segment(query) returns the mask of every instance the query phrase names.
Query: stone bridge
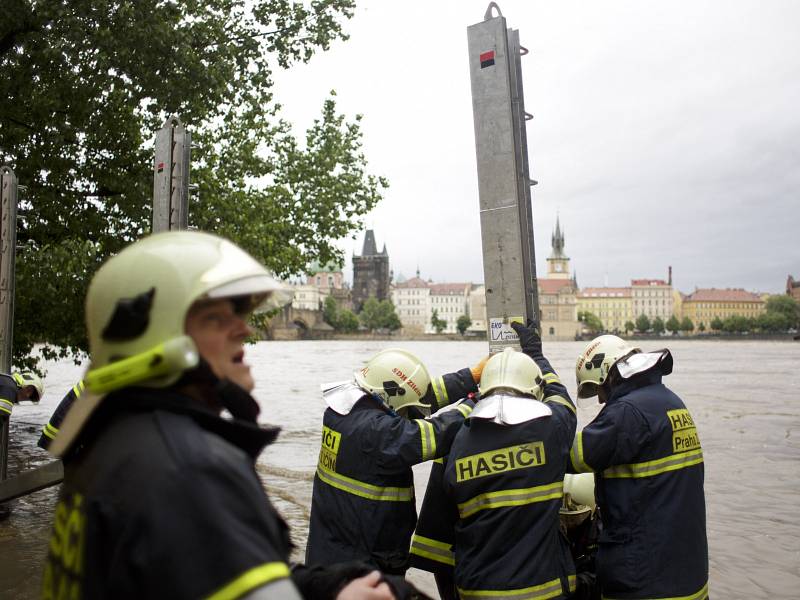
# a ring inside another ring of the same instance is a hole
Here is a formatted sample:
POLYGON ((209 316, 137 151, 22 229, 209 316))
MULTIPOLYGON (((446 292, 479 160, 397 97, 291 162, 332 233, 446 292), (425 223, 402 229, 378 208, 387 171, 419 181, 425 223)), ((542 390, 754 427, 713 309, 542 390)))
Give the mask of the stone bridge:
POLYGON ((319 339, 327 337, 334 331, 323 319, 323 312, 301 309, 295 309, 291 305, 287 305, 274 317, 270 321, 264 335, 265 339, 274 340, 288 340, 319 339))

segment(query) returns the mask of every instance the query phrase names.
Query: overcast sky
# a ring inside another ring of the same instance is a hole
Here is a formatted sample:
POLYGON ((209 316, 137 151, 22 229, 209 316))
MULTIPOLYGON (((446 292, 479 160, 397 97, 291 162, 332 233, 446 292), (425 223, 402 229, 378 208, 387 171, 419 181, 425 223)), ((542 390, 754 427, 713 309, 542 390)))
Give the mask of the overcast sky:
MULTIPOLYGON (((673 265, 673 285, 687 293, 696 287, 736 287, 769 292, 783 291, 788 273, 800 275, 800 2, 766 0, 549 2, 525 0, 499 0, 507 25, 520 31, 521 44, 531 51, 522 61, 526 110, 536 116, 527 127, 531 175, 540 182, 532 191, 538 274, 544 275, 557 213, 566 232, 566 249, 580 286, 628 285, 631 278, 666 278, 668 265, 673 265)), ((337 91, 339 109, 347 114, 363 113, 364 147, 371 173, 387 176, 391 184, 383 202, 366 218, 380 245, 386 243, 394 273, 412 277, 418 265, 423 277, 440 282, 483 281, 473 126, 466 27, 482 20, 488 1, 450 0, 360 1, 354 18, 345 25, 351 39, 276 77, 278 97, 287 118, 303 129, 316 117, 329 90, 337 91)), ((362 234, 341 242, 347 254, 361 250, 362 234)), ((345 274, 352 277, 349 259, 345 274)))

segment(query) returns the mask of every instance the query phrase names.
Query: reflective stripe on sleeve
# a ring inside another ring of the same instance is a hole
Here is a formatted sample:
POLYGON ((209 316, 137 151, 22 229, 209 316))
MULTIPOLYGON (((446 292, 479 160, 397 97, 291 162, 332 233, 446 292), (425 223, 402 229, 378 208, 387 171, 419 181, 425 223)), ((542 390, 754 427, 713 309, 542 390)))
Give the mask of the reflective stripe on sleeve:
POLYGON ((462 403, 460 404, 455 405, 455 408, 466 418, 470 415, 473 409, 469 405, 462 403))
POLYGON ((83 380, 81 380, 74 386, 73 387, 73 391, 77 399, 78 398, 79 398, 84 390, 85 386, 83 380))
MULTIPOLYGON (((561 596, 564 592, 560 579, 555 579, 545 583, 527 588, 507 590, 466 590, 458 587, 459 595, 462 600, 477 600, 487 598, 501 598, 509 600, 544 600, 561 596)), ((576 577, 572 574, 568 579, 570 591, 574 591, 576 584, 576 577)))
POLYGON ((58 428, 54 427, 48 422, 42 429, 42 433, 48 438, 52 440, 55 439, 56 435, 58 434, 59 430, 58 428))
POLYGON ((570 453, 570 457, 572 465, 576 472, 581 473, 595 471, 584 461, 584 456, 582 436, 583 432, 579 431, 576 435, 570 453))
POLYGON ((0 399, 0 412, 10 415, 12 414, 13 406, 12 402, 5 399, 0 399))
POLYGON ((381 487, 359 481, 334 472, 318 463, 317 475, 323 482, 335 488, 351 494, 372 500, 405 502, 414 500, 414 496, 413 487, 381 487))
POLYGON ((431 383, 437 402, 439 408, 443 407, 449 404, 449 400, 444 380, 442 376, 432 378, 431 383))
MULTIPOLYGON (((701 449, 675 454, 656 460, 638 463, 613 466, 603 471, 603 478, 640 478, 653 476, 672 471, 696 465, 703 462, 703 457, 701 449)), ((693 598, 692 595, 686 598, 693 598)))
POLYGON ((562 405, 566 407, 574 413, 576 412, 574 406, 567 400, 560 396, 555 395, 549 396, 542 401, 548 403, 554 403, 562 405))
POLYGON ((561 498, 563 494, 563 481, 558 481, 550 484, 528 488, 510 489, 480 494, 458 505, 459 515, 462 519, 466 518, 482 510, 524 505, 561 498))
POLYGON ((232 600, 240 597, 256 588, 264 585, 276 580, 286 578, 290 576, 290 571, 288 566, 282 562, 271 562, 252 568, 206 598, 209 600, 232 600))
MULTIPOLYGON (((649 600, 706 600, 708 597, 708 583, 706 583, 699 591, 692 594, 686 596, 674 597, 667 597, 653 598, 649 600)), ((615 599, 602 595, 602 600, 613 600, 615 599)))
POLYGON ((451 544, 446 543, 415 534, 412 539, 410 553, 441 563, 454 566, 455 562, 451 544))
POLYGON ((414 422, 419 426, 421 438, 422 458, 423 461, 428 460, 435 457, 436 451, 436 434, 433 424, 424 419, 415 419, 414 422))
POLYGON ((547 373, 542 375, 542 377, 545 383, 548 384, 557 383, 561 383, 560 379, 556 373, 547 373))

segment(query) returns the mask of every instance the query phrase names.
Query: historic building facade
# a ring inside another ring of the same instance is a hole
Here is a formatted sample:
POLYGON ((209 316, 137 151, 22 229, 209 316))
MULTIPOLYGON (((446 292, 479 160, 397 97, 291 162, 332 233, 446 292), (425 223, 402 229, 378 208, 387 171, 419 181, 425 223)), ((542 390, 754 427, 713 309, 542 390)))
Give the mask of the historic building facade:
POLYGON ((624 333, 627 322, 635 323, 632 290, 628 287, 589 287, 581 290, 577 298, 579 312, 591 312, 599 318, 602 323, 604 331, 615 333, 624 333))
POLYGON ((541 318, 541 332, 543 340, 574 340, 580 333, 580 325, 577 319, 577 283, 575 277, 570 272, 570 259, 564 254, 565 238, 557 216, 556 228, 551 238, 552 251, 547 259, 548 277, 538 278, 538 289, 541 318))
POLYGON ((751 318, 759 316, 765 309, 765 302, 761 295, 739 288, 731 289, 711 289, 697 289, 690 294, 684 296, 682 300, 682 315, 691 319, 695 329, 699 329, 701 322, 706 330, 710 329, 711 322, 718 318, 723 321, 729 316, 741 316, 751 318))
POLYGON ((675 312, 674 307, 673 290, 671 282, 671 266, 668 281, 657 279, 631 279, 631 296, 633 304, 633 312, 636 318, 644 313, 651 321, 656 318, 661 318, 665 323, 675 312))
POLYGON ((359 313, 364 303, 368 298, 373 297, 380 301, 390 299, 390 286, 391 276, 389 262, 389 257, 385 244, 381 252, 378 252, 373 230, 366 230, 361 256, 353 254, 353 276, 352 299, 354 310, 359 313))
POLYGON ((419 269, 416 276, 406 281, 395 283, 391 293, 393 305, 406 333, 424 333, 429 325, 431 312, 430 303, 430 285, 419 277, 419 269))

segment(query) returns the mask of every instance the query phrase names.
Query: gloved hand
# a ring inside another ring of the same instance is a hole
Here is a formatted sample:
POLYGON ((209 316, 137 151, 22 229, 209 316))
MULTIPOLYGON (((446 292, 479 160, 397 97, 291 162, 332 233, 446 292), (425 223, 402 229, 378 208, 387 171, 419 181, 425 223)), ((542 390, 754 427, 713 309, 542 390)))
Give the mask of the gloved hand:
POLYGON ((473 379, 476 384, 480 383, 481 378, 483 370, 491 355, 486 355, 474 366, 470 368, 471 373, 473 379))
POLYGON ((542 342, 539 331, 539 324, 529 320, 527 326, 517 322, 513 322, 509 325, 516 332, 520 339, 520 345, 523 352, 527 355, 535 360, 544 358, 542 348, 542 342))

